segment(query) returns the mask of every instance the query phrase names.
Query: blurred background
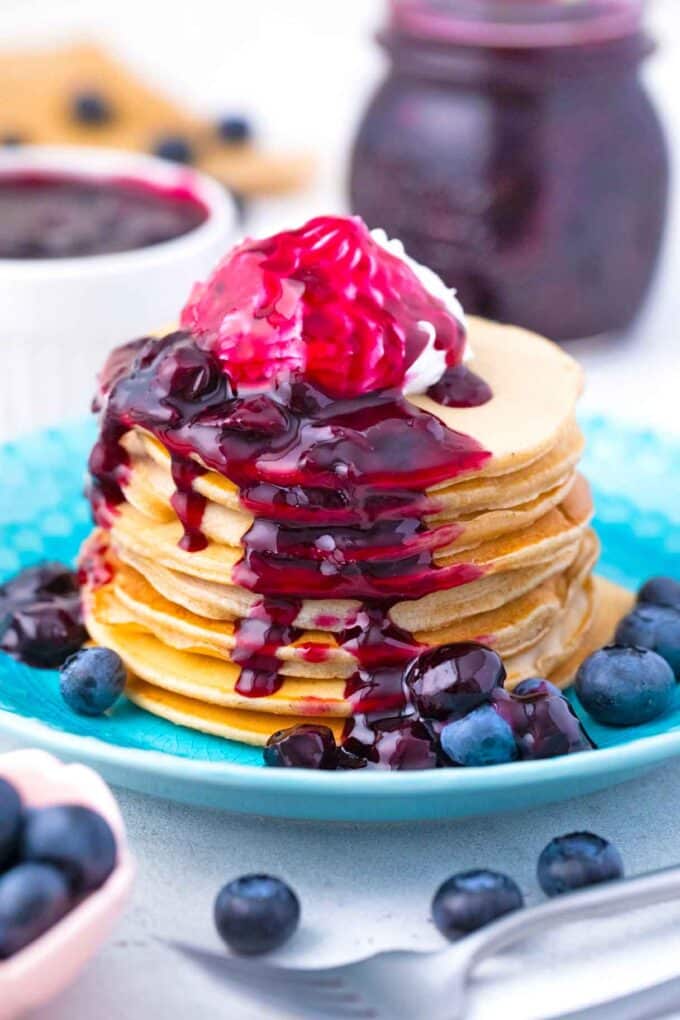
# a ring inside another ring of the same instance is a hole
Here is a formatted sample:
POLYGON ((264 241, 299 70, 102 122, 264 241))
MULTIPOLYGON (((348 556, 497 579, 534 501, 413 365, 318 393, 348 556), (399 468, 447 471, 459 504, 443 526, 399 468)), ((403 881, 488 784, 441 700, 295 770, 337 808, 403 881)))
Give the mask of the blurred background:
MULTIPOLYGON (((522 319, 523 306, 545 303, 533 325, 555 334, 554 322, 573 315, 599 336, 571 341, 570 350, 584 362, 590 377, 584 408, 666 431, 680 432, 675 405, 680 376, 680 299, 676 279, 680 269, 680 228, 674 170, 680 151, 680 9, 677 0, 649 0, 644 22, 659 48, 649 55, 624 53, 613 56, 626 67, 610 88, 586 66, 565 73, 589 82, 575 108, 569 109, 568 90, 554 84, 565 70, 549 63, 537 69, 535 59, 500 71, 494 85, 496 100, 508 86, 507 76, 522 83, 523 95, 554 94, 551 130, 542 131, 543 101, 519 109, 502 99, 491 124, 483 106, 490 64, 446 68, 436 96, 422 94, 420 78, 431 76, 422 38, 392 54, 409 83, 365 119, 366 107, 388 71, 389 59, 374 37, 388 22, 387 0, 344 0, 340 5, 309 0, 195 0, 185 5, 151 0, 0 0, 0 38, 3 51, 93 40, 147 82, 206 120, 227 116, 245 118, 261 151, 312 158, 313 170, 301 172, 298 189, 249 201, 239 232, 266 233, 320 212, 356 209, 368 217, 395 231, 402 217, 409 251, 420 220, 424 235, 455 230, 461 219, 446 220, 448 196, 441 191, 441 163, 450 158, 452 188, 478 215, 466 241, 474 246, 478 224, 491 215, 509 250, 500 270, 518 301, 497 300, 484 279, 447 279, 462 288, 467 307, 499 318, 522 319), (587 143, 589 172, 585 180, 576 166, 565 184, 573 214, 559 243, 559 256, 542 250, 561 199, 543 186, 541 166, 560 147, 566 154, 564 166, 578 162, 578 148, 587 143), (466 146, 474 152, 481 131, 495 132, 494 165, 480 191, 474 160, 466 163, 466 146), (663 143, 651 109, 642 109, 636 81, 638 64, 671 153, 670 202, 666 211, 663 143), (420 147, 419 168, 409 181, 390 159, 420 147), (588 231, 607 235, 589 262, 578 245, 588 231), (608 247, 615 272, 599 289, 591 284, 608 247), (363 122, 362 136, 353 171, 352 199, 349 184, 351 147, 363 122), (584 296, 589 287, 605 305, 591 315, 584 296), (501 194, 507 193, 499 208, 485 211, 491 190, 501 194), (613 304, 611 328, 599 329, 613 304), (612 192, 619 200, 602 213, 612 192)), ((444 272, 449 257, 440 245, 416 241, 414 255, 427 255, 444 272)), ((563 20, 584 0, 554 0, 563 20)), ((34 103, 47 85, 36 80, 34 103)))

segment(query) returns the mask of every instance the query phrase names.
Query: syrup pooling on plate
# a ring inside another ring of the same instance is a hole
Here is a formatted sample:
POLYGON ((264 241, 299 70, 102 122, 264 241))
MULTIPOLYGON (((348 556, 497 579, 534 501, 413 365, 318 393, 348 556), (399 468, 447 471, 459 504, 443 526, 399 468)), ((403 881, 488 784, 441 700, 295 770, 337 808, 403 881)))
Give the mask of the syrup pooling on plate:
MULTIPOLYGON (((261 698, 281 687, 279 650, 301 638, 296 622, 303 599, 351 598, 362 604, 353 623, 335 639, 357 659, 357 671, 347 683, 346 694, 357 709, 346 735, 355 751, 372 762, 401 767, 431 758, 431 750, 419 757, 425 737, 406 698, 401 673, 421 647, 388 618, 393 603, 475 580, 482 572, 470 563, 437 568, 432 551, 457 537, 458 525, 429 528, 424 518, 438 508, 426 490, 463 474, 479 471, 491 455, 473 438, 447 428, 437 417, 412 405, 403 394, 409 368, 427 347, 429 322, 451 368, 462 358, 464 336, 460 324, 437 298, 431 298, 405 263, 375 243, 358 221, 321 219, 265 242, 247 242, 228 257, 207 285, 197 287, 183 316, 184 331, 127 345, 113 353, 103 373, 98 404, 102 411, 100 438, 90 458, 92 504, 99 524, 109 527, 123 498, 131 461, 121 440, 130 429, 138 428, 158 439, 169 453, 176 490, 171 503, 184 528, 183 549, 194 552, 207 544, 200 527, 206 500, 192 489, 196 475, 211 469, 233 482, 254 522, 241 540, 244 555, 231 573, 231 581, 262 596, 238 626, 232 660, 241 666, 238 693, 261 698)), ((302 651, 308 661, 323 661, 313 644, 302 651)))

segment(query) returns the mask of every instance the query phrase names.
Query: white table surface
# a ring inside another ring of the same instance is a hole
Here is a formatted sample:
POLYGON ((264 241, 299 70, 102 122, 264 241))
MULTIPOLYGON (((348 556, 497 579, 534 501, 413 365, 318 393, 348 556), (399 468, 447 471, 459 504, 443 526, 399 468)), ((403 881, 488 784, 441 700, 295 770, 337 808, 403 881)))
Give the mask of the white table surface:
MULTIPOLYGON (((35 1020, 158 1020, 177 1017, 246 1020, 279 1016, 233 996, 174 958, 158 939, 176 937, 216 946, 211 917, 212 899, 222 882, 248 871, 263 870, 285 877, 299 893, 303 907, 302 929, 278 958, 307 965, 344 961, 385 947, 438 947, 442 942, 429 920, 429 900, 438 883, 457 870, 480 866, 506 870, 517 879, 531 902, 539 898, 534 876, 536 856, 552 835, 589 828, 618 843, 630 874, 680 861, 680 761, 611 791, 515 815, 459 822, 385 826, 323 825, 221 815, 120 791, 119 798, 140 870, 131 906, 103 951, 59 1002, 33 1016, 35 1020)), ((346 0, 341 4, 271 0, 192 0, 192 4, 91 0, 5 0, 0 9, 1 42, 95 32, 161 82, 205 108, 251 109, 271 142, 309 147, 320 154, 321 170, 317 190, 291 202, 260 206, 251 225, 253 232, 293 222, 322 209, 343 209, 343 160, 361 102, 380 73, 380 60, 369 39, 382 5, 376 0, 346 0)), ((680 903, 609 922, 595 922, 535 941, 485 967, 474 984, 469 1015, 476 1020, 532 1020, 679 973, 680 903)), ((676 281, 680 268, 679 203, 673 200, 666 247, 656 286, 636 327, 628 337, 581 343, 572 348, 588 370, 589 384, 582 406, 668 433, 680 434, 680 303, 676 281)), ((650 14, 665 48, 649 64, 647 77, 661 107, 674 150, 680 152, 679 78, 680 16, 676 0, 658 0, 650 14)))

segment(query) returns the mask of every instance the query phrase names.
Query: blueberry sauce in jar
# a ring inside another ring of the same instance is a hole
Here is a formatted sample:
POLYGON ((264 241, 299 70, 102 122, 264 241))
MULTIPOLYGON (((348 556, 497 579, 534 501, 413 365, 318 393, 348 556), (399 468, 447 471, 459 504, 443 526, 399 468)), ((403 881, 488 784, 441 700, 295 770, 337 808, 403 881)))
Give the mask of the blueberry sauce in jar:
POLYGON ((191 190, 181 187, 167 188, 135 179, 82 177, 46 172, 13 171, 0 173, 0 259, 52 259, 109 254, 141 249, 180 237, 200 226, 207 219, 207 209, 191 190))
POLYGON ((625 329, 640 309, 654 272, 665 226, 669 179, 669 159, 663 131, 641 77, 641 64, 654 47, 643 26, 643 0, 389 0, 387 20, 378 38, 389 59, 389 70, 370 102, 358 129, 351 162, 351 207, 371 226, 380 226, 402 240, 410 254, 457 288, 465 311, 528 328, 560 341, 625 329))

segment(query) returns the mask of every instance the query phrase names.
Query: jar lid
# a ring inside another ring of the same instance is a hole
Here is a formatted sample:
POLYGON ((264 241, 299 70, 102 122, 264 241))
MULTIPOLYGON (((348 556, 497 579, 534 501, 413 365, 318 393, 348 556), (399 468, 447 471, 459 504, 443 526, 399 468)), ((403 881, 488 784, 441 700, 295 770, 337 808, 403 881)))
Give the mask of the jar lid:
POLYGON ((399 34, 438 42, 498 48, 527 48, 584 45, 615 40, 637 33, 641 27, 645 0, 389 0, 390 28, 399 34))

